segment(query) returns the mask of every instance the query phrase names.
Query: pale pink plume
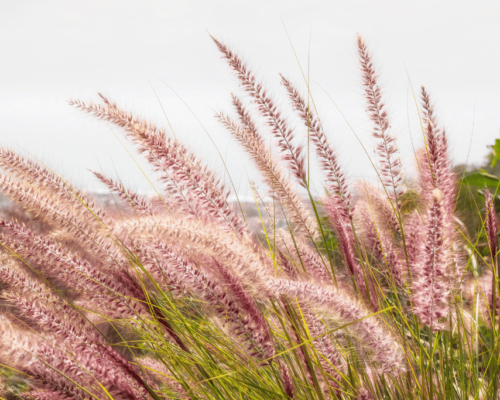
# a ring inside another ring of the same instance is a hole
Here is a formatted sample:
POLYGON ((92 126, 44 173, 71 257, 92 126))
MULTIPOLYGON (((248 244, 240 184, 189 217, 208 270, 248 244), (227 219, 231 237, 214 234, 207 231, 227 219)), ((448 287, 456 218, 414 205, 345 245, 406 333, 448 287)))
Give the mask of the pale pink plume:
POLYGON ((100 181, 106 185, 111 192, 117 193, 120 199, 127 203, 137 212, 142 213, 146 215, 155 215, 157 211, 153 206, 150 200, 143 196, 141 196, 137 193, 131 190, 126 188, 121 182, 119 183, 112 179, 106 176, 101 173, 95 171, 91 171, 100 181))
POLYGON ((497 256, 498 246, 498 222, 494 198, 485 186, 484 192, 485 200, 485 213, 486 211, 485 225, 491 260, 491 265, 493 272, 491 275, 491 288, 487 294, 487 295, 491 317, 489 318, 494 321, 498 311, 497 310, 498 298, 500 298, 500 294, 499 292, 500 288, 497 284, 496 279, 498 279, 498 260, 497 256))
POLYGON ((166 131, 147 121, 136 117, 132 114, 123 110, 99 93, 99 95, 105 104, 86 103, 78 100, 71 100, 70 104, 102 120, 110 122, 122 128, 156 170, 161 173, 160 180, 168 184, 168 188, 176 190, 175 197, 201 219, 217 221, 242 235, 245 230, 244 224, 234 212, 228 202, 229 192, 214 172, 202 163, 192 151, 175 139, 167 136, 166 131), (196 204, 192 204, 193 200, 196 204))
POLYGON ((404 251, 395 244, 393 236, 388 232, 380 229, 376 222, 373 212, 372 204, 366 204, 357 205, 357 212, 356 225, 359 226, 359 233, 365 250, 377 260, 387 269, 397 287, 405 287, 406 275, 408 269, 405 258, 404 251))
POLYGON ((325 257, 318 254, 315 250, 310 247, 302 240, 298 237, 291 238, 291 236, 284 233, 282 239, 282 245, 280 246, 284 252, 289 254, 294 266, 296 270, 319 282, 323 282, 326 284, 332 283, 332 279, 328 269, 329 266, 324 259, 325 257))
POLYGON ((100 222, 107 222, 108 218, 105 211, 95 203, 94 199, 76 188, 69 182, 56 174, 47 167, 26 157, 22 156, 8 148, 0 147, 0 167, 7 171, 18 179, 35 187, 39 190, 43 190, 44 194, 49 197, 55 197, 67 207, 74 209, 78 215, 91 222, 96 219, 100 222))
POLYGON ((429 326, 434 330, 440 330, 444 328, 443 321, 449 314, 449 304, 451 288, 449 279, 447 279, 447 269, 450 268, 450 262, 449 253, 445 241, 445 212, 443 204, 442 192, 438 189, 435 189, 433 202, 430 206, 427 212, 426 237, 420 261, 414 265, 412 273, 414 274, 413 294, 414 311, 421 322, 429 326))
POLYGON ((379 171, 382 182, 388 191, 389 198, 395 201, 395 204, 399 211, 400 203, 399 197, 403 190, 402 185, 403 181, 401 171, 402 166, 396 141, 396 136, 390 132, 391 128, 385 104, 383 100, 377 72, 375 70, 370 52, 363 38, 358 33, 357 40, 358 51, 362 76, 362 83, 367 106, 367 111, 373 123, 373 136, 379 140, 375 150, 379 158, 379 171))
POLYGON ((338 290, 333 287, 325 287, 314 284, 281 279, 272 279, 267 282, 268 289, 277 297, 287 296, 309 304, 316 310, 321 310, 340 319, 338 324, 347 323, 354 323, 346 328, 358 338, 360 345, 365 346, 370 354, 370 359, 377 367, 378 372, 398 375, 406 370, 404 356, 401 347, 392 334, 381 326, 376 317, 368 317, 370 313, 365 307, 342 290, 338 290))
POLYGON ((314 112, 291 82, 281 75, 283 85, 287 91, 293 107, 309 130, 310 137, 315 146, 317 154, 326 177, 326 183, 331 195, 335 194, 341 197, 350 213, 352 211, 351 198, 351 194, 347 185, 345 173, 339 162, 337 154, 331 145, 324 131, 320 121, 314 112))
POLYGON ((231 232, 219 229, 215 226, 200 221, 169 218, 142 217, 116 224, 114 231, 121 237, 131 236, 136 240, 149 240, 154 239, 163 243, 175 242, 177 250, 184 252, 188 257, 205 259, 209 257, 216 257, 218 261, 231 266, 232 269, 252 292, 253 296, 265 295, 263 283, 274 271, 271 260, 265 256, 253 240, 244 237, 240 237, 231 232))
POLYGON ((182 385, 175 379, 167 368, 164 363, 156 359, 149 357, 146 357, 138 359, 140 369, 155 380, 170 388, 171 390, 175 392, 176 398, 185 399, 191 398, 186 394, 186 391, 182 385))
MULTIPOLYGON (((487 187, 486 186, 484 190, 485 204, 485 213, 486 211, 485 225, 490 252, 490 256, 492 261, 496 258, 498 246, 498 222, 494 199, 487 187)), ((494 265, 497 263, 493 262, 492 264, 494 265)))
POLYGON ((294 399, 294 384, 291 376, 287 367, 284 363, 280 363, 282 382, 283 382, 284 390, 289 399, 294 399))
POLYGON ((245 150, 249 153, 251 157, 270 189, 272 194, 277 198, 288 212, 291 219, 297 226, 299 230, 303 231, 310 239, 314 239, 318 238, 318 229, 316 221, 312 218, 309 212, 305 207, 301 198, 297 190, 292 185, 285 172, 270 155, 264 140, 261 135, 243 103, 237 97, 233 95, 233 103, 241 121, 241 125, 234 121, 228 116, 222 113, 216 114, 219 120, 238 142, 242 144, 245 150))
POLYGON ((445 209, 447 222, 451 222, 452 216, 454 209, 456 178, 452 170, 451 160, 448 155, 448 148, 445 130, 439 126, 430 97, 426 90, 422 85, 421 92, 421 99, 424 129, 425 139, 425 152, 420 152, 419 163, 419 169, 421 174, 420 183, 423 197, 432 204, 432 191, 436 188, 440 189, 443 194, 443 205, 445 209))
POLYGON ((219 282, 192 264, 186 261, 175 251, 162 243, 155 242, 152 248, 158 254, 159 258, 156 267, 167 276, 173 275, 177 278, 175 283, 182 292, 191 294, 204 300, 217 311, 221 319, 225 320, 231 324, 236 335, 242 339, 252 355, 265 359, 273 357, 274 351, 266 322, 260 311, 256 307, 254 301, 244 289, 236 276, 232 275, 223 265, 214 261, 215 272, 222 277, 223 282, 219 282))
POLYGON ((284 158, 289 164, 292 173, 300 185, 304 187, 308 187, 307 174, 305 168, 305 157, 303 144, 298 146, 293 144, 294 136, 293 130, 289 128, 287 121, 279 110, 276 103, 249 69, 240 57, 227 46, 214 37, 211 36, 220 51, 239 80, 243 88, 256 104, 262 116, 265 117, 273 135, 278 139, 277 145, 281 151, 284 158))
POLYGON ((346 266, 363 298, 370 303, 374 311, 378 310, 377 301, 375 290, 371 284, 371 277, 368 271, 365 272, 357 259, 356 253, 356 249, 358 245, 356 242, 351 219, 343 202, 339 200, 338 196, 334 197, 330 196, 324 199, 324 203, 325 209, 332 222, 338 241, 342 256, 346 266), (368 287, 366 284, 368 281, 368 287))

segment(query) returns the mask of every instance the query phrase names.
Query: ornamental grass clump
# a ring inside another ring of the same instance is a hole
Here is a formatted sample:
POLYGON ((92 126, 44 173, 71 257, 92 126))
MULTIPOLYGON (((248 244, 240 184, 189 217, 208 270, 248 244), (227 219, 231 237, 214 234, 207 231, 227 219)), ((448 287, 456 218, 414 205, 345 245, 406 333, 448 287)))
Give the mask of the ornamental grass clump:
POLYGON ((70 99, 70 105, 121 130, 158 174, 157 195, 147 196, 134 192, 113 178, 92 170, 96 178, 117 196, 120 213, 106 207, 43 164, 6 148, 0 148, 0 190, 16 203, 17 210, 0 218, 0 277, 2 305, 0 317, 0 362, 7 372, 5 396, 29 399, 446 399, 497 398, 499 357, 497 243, 498 227, 493 195, 485 190, 485 228, 490 255, 482 257, 464 229, 455 205, 459 185, 449 155, 447 136, 436 116, 430 94, 422 86, 418 108, 422 130, 422 149, 416 153, 417 179, 404 180, 397 142, 373 60, 365 41, 357 36, 361 82, 374 137, 378 185, 350 181, 334 147, 338 139, 324 127, 309 95, 282 75, 281 80, 289 110, 276 100, 241 58, 227 44, 211 37, 243 89, 240 94, 231 94, 233 112, 219 111, 216 117, 238 145, 246 151, 267 188, 265 192, 251 184, 262 230, 252 231, 245 215, 230 201, 231 192, 218 175, 172 133, 137 116, 99 93, 96 103, 70 99), (318 198, 311 193, 306 138, 310 140, 323 176, 324 195, 318 198), (294 111, 303 124, 294 129, 287 116, 294 111), (17 394, 8 380, 17 380, 17 394), (269 149, 269 139, 273 138, 276 149, 269 149))

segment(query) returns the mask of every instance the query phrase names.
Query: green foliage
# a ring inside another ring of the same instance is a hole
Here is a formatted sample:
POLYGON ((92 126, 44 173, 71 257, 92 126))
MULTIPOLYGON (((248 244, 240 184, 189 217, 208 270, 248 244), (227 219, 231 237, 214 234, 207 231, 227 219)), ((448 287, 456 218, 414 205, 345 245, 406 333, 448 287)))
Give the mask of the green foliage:
POLYGON ((496 166, 497 163, 500 159, 500 139, 495 139, 495 144, 491 146, 492 151, 488 157, 490 161, 490 165, 492 168, 496 166))
POLYGON ((500 180, 497 176, 492 175, 485 172, 481 172, 477 173, 473 173, 465 177, 461 180, 461 184, 482 187, 486 186, 490 188, 496 188, 499 186, 500 180))

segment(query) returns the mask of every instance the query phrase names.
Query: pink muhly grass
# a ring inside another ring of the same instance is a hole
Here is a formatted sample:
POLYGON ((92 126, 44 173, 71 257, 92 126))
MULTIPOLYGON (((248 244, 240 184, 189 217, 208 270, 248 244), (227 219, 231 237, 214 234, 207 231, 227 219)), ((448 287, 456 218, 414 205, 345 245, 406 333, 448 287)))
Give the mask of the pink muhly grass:
POLYGON ((159 254, 161 258, 156 268, 160 268, 168 274, 170 273, 176 276, 179 287, 184 293, 190 293, 203 299, 213 306, 221 318, 229 322, 232 326, 236 335, 242 337, 253 356, 260 356, 263 360, 272 357, 274 352, 266 322, 261 313, 255 306, 254 301, 242 287, 237 278, 219 263, 215 263, 216 274, 222 275, 224 282, 220 283, 209 277, 205 273, 184 260, 174 251, 158 241, 153 247, 159 254), (226 287, 227 292, 223 291, 221 287, 226 287), (163 259, 165 264, 160 263, 163 259))
POLYGON ((370 194, 368 188, 365 193, 369 199, 370 207, 372 211, 374 219, 376 220, 379 227, 390 236, 392 237, 395 243, 401 241, 402 229, 397 213, 388 199, 383 197, 377 190, 372 190, 370 194))
POLYGON ((254 330, 253 339, 258 349, 262 352, 265 359, 273 357, 275 352, 267 323, 262 313, 257 307, 255 301, 243 287, 239 279, 227 268, 222 264, 213 259, 214 268, 222 279, 222 283, 241 308, 241 314, 246 319, 251 321, 249 325, 254 330))
POLYGON ((0 332, 2 335, 2 341, 0 344, 0 358, 8 361, 10 365, 16 366, 36 380, 46 389, 58 392, 62 394, 79 398, 84 398, 88 396, 86 392, 70 383, 61 373, 67 376, 93 392, 91 383, 87 378, 81 369, 76 366, 73 362, 67 359, 62 352, 56 349, 45 340, 39 338, 28 332, 22 331, 14 327, 10 321, 2 315, 0 318, 0 332), (50 364, 52 368, 48 367, 46 363, 50 364))
MULTIPOLYGON (((485 203, 486 216, 485 221, 485 225, 490 253, 492 261, 496 258, 498 246, 498 222, 497 217, 496 210, 493 198, 489 190, 485 187, 484 191, 485 203)), ((491 264, 495 264, 494 262, 491 264)))
POLYGON ((280 249, 276 249, 275 251, 275 255, 276 259, 277 260, 279 265, 285 273, 290 279, 297 280, 299 276, 297 268, 294 264, 280 249))
POLYGON ((227 46, 214 37, 211 36, 220 51, 239 80, 246 93, 252 98, 261 114, 267 121, 272 133, 278 140, 277 144, 290 167, 292 173, 300 185, 307 189, 307 174, 305 168, 305 164, 304 145, 297 146, 292 143, 294 136, 293 130, 289 128, 288 124, 274 101, 239 56, 235 53, 227 46))
POLYGON ((414 266, 414 272, 415 276, 414 281, 413 294, 414 312, 421 321, 433 330, 442 330, 444 326, 441 321, 449 315, 449 308, 450 284, 447 278, 447 263, 449 263, 447 251, 445 245, 444 214, 442 193, 438 188, 434 192, 434 200, 428 212, 426 228, 426 239, 422 252, 421 261, 414 266))
POLYGON ((421 92, 421 102, 422 106, 426 151, 421 154, 419 166, 422 175, 420 181, 423 197, 432 203, 432 191, 436 188, 440 189, 443 194, 443 199, 447 220, 450 220, 453 212, 455 192, 455 177, 451 169, 451 162, 448 155, 447 140, 445 130, 439 126, 434 111, 434 107, 431 102, 430 97, 426 90, 422 85, 421 92))
POLYGON ((306 302, 316 309, 322 309, 339 318, 339 323, 353 323, 346 328, 358 337, 361 343, 372 351, 371 360, 377 364, 379 373, 392 373, 396 375, 404 372, 406 368, 402 360, 403 353, 394 336, 382 328, 375 317, 369 317, 369 311, 354 299, 341 290, 337 290, 333 287, 325 287, 310 283, 298 282, 282 279, 272 279, 267 282, 268 289, 277 297, 288 296, 302 302, 306 302))
POLYGON ((294 256, 296 255, 297 260, 296 263, 304 268, 306 273, 314 279, 320 282, 331 283, 332 279, 323 260, 305 243, 298 238, 294 238, 294 240, 288 239, 285 240, 286 246, 289 252, 294 256))
POLYGON ((254 243, 249 240, 243 240, 230 232, 220 230, 199 221, 165 218, 144 217, 139 219, 124 222, 116 225, 115 231, 120 237, 128 235, 148 240, 152 238, 163 241, 175 241, 179 247, 188 245, 187 254, 191 257, 195 256, 203 259, 208 255, 216 257, 218 261, 231 266, 233 270, 256 294, 263 289, 263 282, 270 274, 272 270, 272 265, 269 259, 265 259, 254 243))
POLYGON ((330 144, 321 124, 317 116, 306 103, 304 99, 291 82, 281 75, 283 85, 286 89, 293 106, 294 110, 298 112, 299 116, 309 130, 310 137, 315 146, 317 154, 326 177, 326 182, 328 190, 333 194, 340 196, 348 209, 351 213, 351 194, 347 186, 345 174, 338 160, 338 156, 330 144))
POLYGON ((367 288, 366 281, 370 282, 371 279, 368 273, 366 277, 362 267, 356 258, 356 242, 352 225, 351 219, 345 206, 338 198, 332 197, 327 197, 324 201, 325 208, 332 222, 338 241, 341 253, 346 266, 357 285, 359 291, 365 299, 370 301, 375 312, 378 309, 377 304, 377 298, 371 284, 368 284, 369 290, 367 288))
POLYGON ((164 363, 151 357, 145 357, 138 359, 139 366, 147 375, 151 377, 156 381, 170 388, 175 393, 178 398, 185 399, 189 398, 186 393, 186 391, 182 385, 178 381, 173 378, 171 373, 166 367, 164 363))
POLYGON ((100 173, 95 171, 91 171, 99 180, 107 186, 110 191, 117 193, 120 199, 130 204, 134 211, 147 215, 155 215, 157 211, 153 206, 153 204, 146 198, 129 189, 125 188, 121 182, 119 183, 108 177, 100 173))
POLYGON ((263 139, 244 105, 237 97, 233 95, 233 103, 239 116, 242 125, 238 124, 225 114, 220 113, 216 116, 219 120, 238 142, 240 142, 250 155, 261 174, 270 188, 273 195, 277 197, 283 206, 289 213, 291 220, 313 240, 318 237, 318 228, 316 222, 310 215, 305 207, 299 194, 290 181, 283 170, 271 157, 263 139))
POLYGON ((339 390, 339 386, 342 378, 341 375, 345 370, 346 364, 333 341, 327 336, 328 328, 326 325, 312 309, 306 305, 301 305, 306 323, 313 343, 319 354, 318 356, 320 365, 327 375, 328 384, 334 391, 338 397, 340 393, 339 390))
MULTIPOLYGON (((245 150, 269 187, 273 202, 271 206, 252 188, 270 220, 258 213, 266 232, 253 232, 232 208, 227 187, 194 153, 163 129, 120 108, 101 94, 102 104, 70 100, 72 105, 123 130, 159 175, 164 187, 155 200, 127 189, 121 182, 94 171, 96 177, 132 209, 118 216, 45 167, 8 149, 0 148, 0 190, 37 217, 36 223, 21 217, 22 223, 0 219, 0 301, 10 314, 0 315, 0 361, 25 373, 33 390, 21 397, 40 399, 101 399, 199 398, 243 397, 371 399, 375 396, 404 398, 415 388, 415 398, 426 397, 426 372, 437 386, 456 389, 458 370, 444 377, 437 367, 445 355, 448 334, 435 336, 436 357, 424 358, 427 326, 434 332, 455 324, 469 310, 457 302, 456 314, 451 303, 462 295, 460 284, 465 274, 464 245, 456 233, 454 207, 456 184, 444 129, 439 126, 428 93, 422 88, 422 120, 426 149, 417 154, 421 202, 406 201, 401 162, 372 58, 362 37, 357 40, 365 97, 377 144, 376 152, 385 193, 367 187, 352 199, 346 175, 316 113, 292 83, 280 76, 293 108, 307 129, 326 179, 325 215, 316 220, 299 194, 306 189, 316 214, 317 202, 309 192, 304 149, 275 101, 239 56, 219 40, 212 38, 249 96, 250 106, 232 94, 235 117, 219 112, 216 117, 245 150), (328 218, 335 237, 319 242, 320 233, 324 236, 323 220, 328 218), (269 150, 265 127, 277 140, 278 158, 269 150), (343 259, 340 268, 324 260, 343 259)), ((498 224, 491 194, 486 189, 486 231, 494 268, 496 264, 498 224)), ((482 294, 492 310, 490 320, 497 315, 496 277, 479 278, 489 284, 482 294)), ((468 317, 464 330, 476 328, 474 317, 468 317)))
POLYGON ((104 210, 97 205, 93 199, 74 187, 68 182, 64 180, 42 164, 21 156, 10 149, 5 147, 0 147, 0 167, 22 181, 30 184, 44 190, 46 195, 53 197, 57 196, 58 200, 64 203, 64 207, 77 208, 80 216, 84 216, 91 219, 97 219, 100 221, 107 221, 107 216, 104 210))
POLYGON ((93 220, 84 220, 66 209, 57 199, 46 196, 31 185, 17 181, 5 175, 0 175, 0 191, 13 200, 22 204, 26 208, 33 211, 52 226, 54 225, 62 231, 79 240, 79 246, 85 247, 102 256, 103 265, 107 260, 107 265, 113 268, 117 260, 123 259, 114 247, 114 244, 107 235, 99 221, 93 220))
POLYGON ((223 184, 209 168, 203 165, 194 154, 174 138, 167 137, 165 130, 159 128, 147 121, 137 118, 133 115, 120 109, 116 104, 99 94, 104 104, 87 103, 77 100, 73 100, 69 103, 103 120, 108 121, 124 129, 127 134, 138 146, 141 153, 145 153, 146 157, 156 170, 162 173, 160 180, 177 186, 177 194, 179 201, 184 200, 192 211, 198 210, 204 212, 196 214, 199 218, 218 221, 241 234, 246 230, 243 223, 233 211, 227 201, 229 193, 223 184), (193 206, 188 199, 198 203, 193 206), (187 191, 187 198, 183 191, 187 191))
POLYGON ((87 221, 83 221, 62 205, 57 200, 38 191, 33 185, 15 180, 5 175, 0 175, 0 191, 13 200, 23 204, 25 208, 34 211, 47 221, 58 224, 69 232, 78 234, 82 236, 90 236, 90 232, 94 231, 96 227, 87 221))
POLYGON ((54 294, 50 288, 18 267, 15 267, 11 262, 5 266, 0 266, 0 282, 12 290, 2 292, 1 297, 20 310, 23 316, 39 327, 60 339, 59 345, 67 344, 75 351, 76 359, 83 352, 90 352, 113 364, 115 368, 130 379, 137 381, 139 385, 143 385, 142 380, 123 357, 108 345, 105 340, 80 312, 65 300, 54 294))
POLYGON ((136 382, 144 391, 144 382, 125 359, 115 350, 106 344, 104 340, 80 313, 67 304, 60 304, 40 298, 28 295, 23 299, 17 292, 3 293, 2 297, 14 304, 25 318, 32 320, 37 326, 51 333, 60 340, 59 346, 63 345, 74 354, 75 358, 78 362, 83 354, 88 354, 94 357, 98 357, 104 361, 121 376, 128 381, 136 382))
POLYGON ((373 397, 371 393, 365 388, 360 388, 359 390, 358 388, 358 393, 356 399, 357 400, 373 400, 373 397))
POLYGON ((359 204, 357 208, 358 213, 357 224, 359 226, 364 248, 367 252, 375 257, 381 264, 387 268, 390 274, 389 282, 392 278, 395 284, 400 287, 405 286, 405 277, 407 269, 403 250, 399 248, 394 244, 394 240, 392 236, 386 232, 381 231, 375 221, 374 215, 370 212, 372 208, 371 205, 365 204, 361 206, 359 204))
POLYGON ((367 104, 367 111, 373 123, 373 136, 379 140, 376 146, 376 152, 379 157, 381 179, 384 186, 392 191, 388 197, 395 201, 395 205, 399 211, 400 203, 399 197, 402 191, 401 161, 398 155, 398 148, 396 144, 396 137, 390 131, 390 124, 386 107, 382 99, 382 94, 378 80, 378 75, 374 68, 372 58, 364 39, 358 34, 357 40, 358 52, 360 60, 360 66, 362 74, 362 83, 367 104))
POLYGON ((452 291, 460 288, 463 278, 466 261, 461 247, 461 239, 455 227, 455 219, 454 215, 456 202, 456 176, 452 169, 452 163, 448 153, 448 145, 445 129, 439 126, 434 111, 434 107, 431 102, 430 97, 426 90, 422 85, 421 96, 425 141, 426 147, 425 152, 420 152, 420 178, 421 194, 429 209, 434 202, 433 193, 436 188, 442 192, 442 199, 446 245, 450 252, 448 256, 452 263, 446 270, 452 291))
POLYGON ((414 265, 418 260, 419 255, 422 247, 424 237, 423 233, 424 231, 423 227, 424 225, 422 220, 423 218, 416 210, 411 213, 407 219, 404 224, 405 240, 406 250, 408 258, 408 266, 410 267, 414 265))
POLYGON ((279 239, 276 244, 275 253, 276 251, 276 257, 283 267, 288 264, 287 270, 292 269, 290 278, 295 279, 310 279, 327 284, 333 284, 332 279, 327 269, 328 267, 323 258, 317 253, 302 239, 298 236, 292 236, 286 231, 282 232, 278 230, 279 239))
POLYGON ((500 300, 498 294, 498 290, 495 284, 497 283, 494 278, 494 274, 488 269, 485 274, 479 278, 474 283, 473 288, 480 293, 480 298, 484 299, 484 302, 479 302, 478 306, 483 318, 492 326, 495 317, 498 321, 498 317, 500 314, 500 300))
POLYGON ((281 363, 280 367, 282 371, 280 371, 283 382, 284 390, 286 394, 290 399, 294 399, 294 384, 291 376, 287 367, 284 363, 281 363))
POLYGON ((33 391, 25 393, 20 394, 19 396, 25 399, 30 400, 72 400, 73 398, 72 396, 60 392, 44 390, 42 391, 33 391))
POLYGON ((165 245, 158 243, 155 248, 167 262, 167 266, 176 274, 185 292, 199 296, 213 306, 221 319, 231 323, 235 334, 241 338, 245 343, 252 356, 256 356, 264 360, 270 358, 274 355, 274 350, 266 323, 261 313, 256 307, 254 301, 245 291, 237 279, 232 275, 220 264, 216 262, 217 273, 223 276, 225 282, 221 284, 210 278, 203 272, 182 260, 176 253, 168 249, 165 245), (226 286, 227 292, 220 289, 226 286))
POLYGON ((491 289, 491 293, 488 293, 488 299, 491 316, 490 320, 494 323, 497 312, 497 306, 498 302, 497 297, 500 298, 499 288, 496 281, 498 278, 498 274, 497 270, 498 266, 497 256, 498 242, 498 223, 495 205, 493 197, 488 189, 485 187, 484 191, 486 216, 485 221, 485 226, 490 253, 492 270, 491 289))
POLYGON ((113 311, 120 315, 134 315, 143 313, 145 309, 132 299, 143 298, 142 292, 132 284, 128 286, 125 282, 130 283, 130 279, 120 271, 113 271, 113 276, 95 267, 85 260, 67 253, 59 244, 20 226, 16 223, 0 220, 0 225, 8 230, 11 235, 2 235, 2 242, 8 244, 13 251, 36 262, 41 267, 41 271, 47 276, 54 277, 86 294, 92 301, 96 301, 99 306, 106 306, 107 311, 113 311))

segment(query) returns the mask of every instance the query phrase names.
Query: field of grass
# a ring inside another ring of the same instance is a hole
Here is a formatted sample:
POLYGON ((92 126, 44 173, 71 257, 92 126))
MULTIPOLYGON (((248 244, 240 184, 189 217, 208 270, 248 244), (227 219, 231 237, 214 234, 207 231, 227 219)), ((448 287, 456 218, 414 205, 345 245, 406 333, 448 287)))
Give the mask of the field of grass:
POLYGON ((360 77, 376 150, 371 158, 379 183, 354 182, 337 158, 334 137, 324 130, 305 78, 304 93, 284 76, 280 76, 285 102, 274 99, 242 59, 225 44, 212 38, 240 83, 241 95, 232 95, 232 111, 215 115, 235 143, 247 152, 266 187, 251 185, 254 201, 250 206, 229 200, 235 193, 199 158, 170 132, 136 116, 100 94, 97 102, 71 100, 69 104, 106 123, 126 137, 158 173, 155 196, 145 196, 128 189, 118 180, 93 171, 96 178, 110 190, 112 202, 104 204, 37 160, 0 147, 0 191, 12 201, 5 202, 0 218, 0 365, 0 397, 6 399, 272 399, 499 399, 500 346, 497 197, 500 142, 493 146, 485 169, 472 172, 452 164, 446 131, 435 112, 432 97, 424 87, 413 90, 422 136, 414 179, 404 179, 399 149, 371 53, 362 37, 357 37, 360 77), (310 158, 319 164, 324 194, 316 197, 310 189, 310 158), (293 130, 287 116, 293 111, 303 124, 293 130))

